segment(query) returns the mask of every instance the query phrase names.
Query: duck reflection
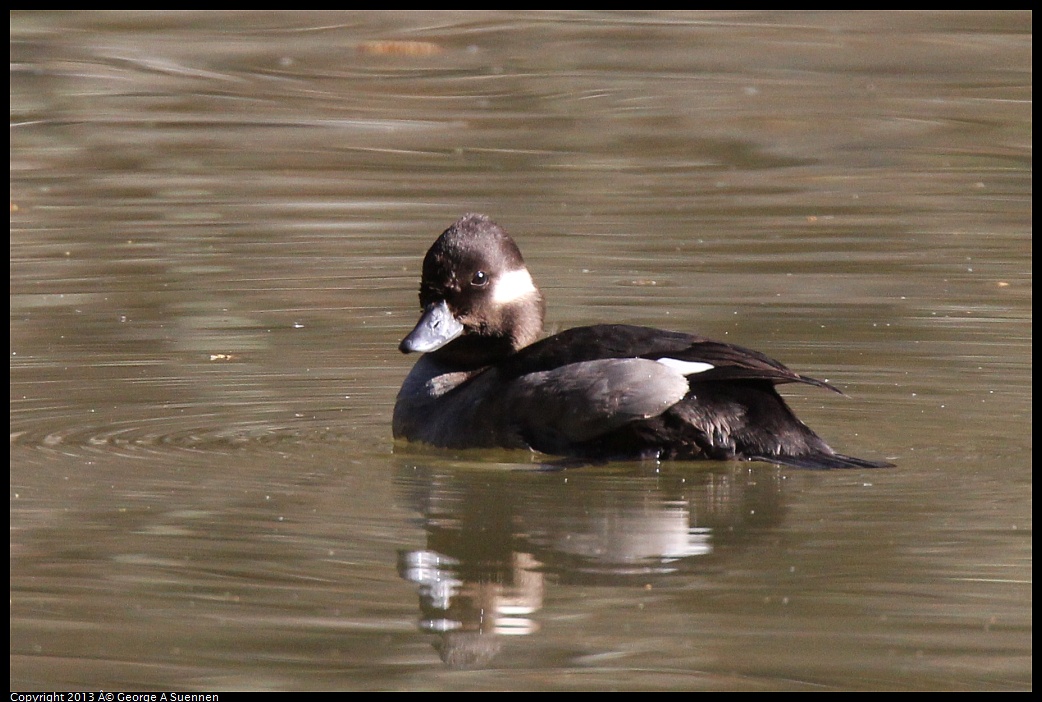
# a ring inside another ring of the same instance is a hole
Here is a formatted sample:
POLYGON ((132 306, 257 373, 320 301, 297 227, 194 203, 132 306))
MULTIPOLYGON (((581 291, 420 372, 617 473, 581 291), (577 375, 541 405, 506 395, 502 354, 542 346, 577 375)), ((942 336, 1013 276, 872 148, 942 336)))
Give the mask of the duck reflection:
POLYGON ((445 662, 454 667, 484 667, 499 653, 506 636, 523 636, 539 631, 539 614, 547 585, 589 584, 653 586, 657 579, 699 574, 721 566, 728 553, 781 519, 781 471, 761 465, 728 464, 695 470, 690 465, 620 464, 554 472, 523 470, 489 471, 488 466, 403 463, 398 482, 410 507, 419 513, 426 536, 426 548, 400 551, 398 566, 401 577, 417 585, 420 604, 419 629, 437 635, 435 646, 445 662))

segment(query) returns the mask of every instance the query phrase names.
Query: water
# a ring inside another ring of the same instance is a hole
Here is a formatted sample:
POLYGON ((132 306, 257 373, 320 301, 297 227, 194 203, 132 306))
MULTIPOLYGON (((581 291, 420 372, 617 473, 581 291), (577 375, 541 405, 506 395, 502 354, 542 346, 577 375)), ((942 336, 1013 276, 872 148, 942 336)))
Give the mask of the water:
POLYGON ((535 689, 1031 689, 1031 14, 995 13, 15 12, 11 27, 11 689, 535 689), (759 465, 622 463, 549 473, 519 452, 445 452, 392 444, 389 413, 410 362, 395 347, 416 319, 419 261, 436 235, 465 211, 488 212, 514 235, 547 299, 549 329, 613 320, 692 331, 761 350, 799 371, 837 383, 851 398, 800 388, 785 391, 800 416, 841 452, 897 462, 891 471, 815 473, 759 465))

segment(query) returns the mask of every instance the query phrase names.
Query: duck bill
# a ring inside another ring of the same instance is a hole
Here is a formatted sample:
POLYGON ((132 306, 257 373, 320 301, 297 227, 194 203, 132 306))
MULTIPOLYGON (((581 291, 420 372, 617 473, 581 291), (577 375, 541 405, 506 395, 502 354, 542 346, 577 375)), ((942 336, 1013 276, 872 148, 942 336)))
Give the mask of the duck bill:
POLYGON ((399 350, 403 353, 419 352, 424 353, 434 351, 442 347, 462 334, 465 327, 454 317, 446 302, 443 300, 427 306, 415 327, 400 343, 399 350))

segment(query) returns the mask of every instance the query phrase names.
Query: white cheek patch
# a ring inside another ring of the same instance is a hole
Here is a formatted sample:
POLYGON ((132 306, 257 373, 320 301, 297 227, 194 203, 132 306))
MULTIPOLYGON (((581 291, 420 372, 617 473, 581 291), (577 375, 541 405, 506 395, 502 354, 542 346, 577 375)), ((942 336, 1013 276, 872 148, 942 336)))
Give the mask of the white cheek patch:
POLYGON ((492 301, 497 304, 506 304, 514 302, 538 292, 527 269, 522 268, 503 273, 497 277, 493 284, 492 295, 492 301))
POLYGON ((689 361, 684 361, 667 357, 662 357, 656 361, 686 376, 704 372, 714 368, 713 364, 689 361))

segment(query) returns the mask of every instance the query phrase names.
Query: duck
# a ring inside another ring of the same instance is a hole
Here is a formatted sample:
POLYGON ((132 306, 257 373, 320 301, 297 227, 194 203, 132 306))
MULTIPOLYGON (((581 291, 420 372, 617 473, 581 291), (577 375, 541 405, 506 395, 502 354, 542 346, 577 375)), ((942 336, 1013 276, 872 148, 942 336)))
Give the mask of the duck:
POLYGON ((421 318, 398 345, 403 354, 422 354, 404 379, 393 409, 392 428, 394 439, 448 449, 491 448, 520 449, 573 460, 681 460, 756 461, 807 469, 867 469, 893 466, 890 462, 862 459, 836 452, 796 416, 775 388, 783 384, 804 384, 843 394, 830 383, 797 373, 760 352, 692 334, 626 324, 600 324, 573 328, 542 338, 546 304, 513 238, 487 215, 467 213, 438 236, 423 259, 419 297, 421 318))

